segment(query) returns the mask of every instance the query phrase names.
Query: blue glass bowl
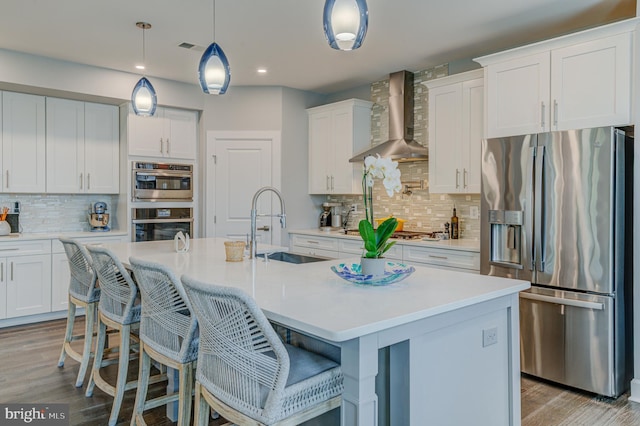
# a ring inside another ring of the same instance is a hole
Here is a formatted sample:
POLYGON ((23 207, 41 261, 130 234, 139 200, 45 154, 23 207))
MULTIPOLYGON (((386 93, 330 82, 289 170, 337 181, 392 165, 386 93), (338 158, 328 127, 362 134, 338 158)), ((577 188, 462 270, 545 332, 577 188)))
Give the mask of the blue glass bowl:
POLYGON ((348 264, 342 263, 338 265, 331 266, 331 270, 341 278, 352 283, 366 285, 380 286, 390 284, 401 281, 410 275, 415 271, 414 267, 399 263, 390 262, 386 262, 384 275, 375 277, 371 275, 363 275, 361 271, 361 264, 348 264))

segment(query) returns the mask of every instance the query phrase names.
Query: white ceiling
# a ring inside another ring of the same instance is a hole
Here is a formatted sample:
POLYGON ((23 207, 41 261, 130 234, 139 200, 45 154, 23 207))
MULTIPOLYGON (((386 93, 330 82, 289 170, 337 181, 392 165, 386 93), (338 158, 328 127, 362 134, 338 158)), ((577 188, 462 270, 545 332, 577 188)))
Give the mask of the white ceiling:
MULTIPOLYGON (((323 0, 216 0, 215 36, 230 61, 232 76, 231 85, 275 85, 325 93, 332 93, 377 81, 398 70, 415 71, 448 62, 463 60, 601 24, 635 16, 636 0, 369 0, 369 29, 362 47, 350 53, 332 50, 325 41, 322 26, 323 0), (268 68, 268 74, 260 75, 255 71, 259 67, 268 68)), ((197 83, 197 67, 202 52, 177 47, 182 41, 205 47, 213 41, 213 0, 2 0, 0 6, 0 48, 135 73, 134 65, 142 60, 142 31, 135 26, 136 21, 148 21, 153 27, 145 33, 147 76, 197 83)))

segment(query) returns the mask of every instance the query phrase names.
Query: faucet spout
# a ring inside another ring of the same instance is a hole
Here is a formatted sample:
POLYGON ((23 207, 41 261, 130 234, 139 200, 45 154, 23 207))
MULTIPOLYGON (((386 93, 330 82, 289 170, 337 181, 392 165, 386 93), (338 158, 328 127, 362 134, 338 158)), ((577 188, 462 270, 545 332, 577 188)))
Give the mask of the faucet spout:
POLYGON ((249 258, 251 259, 255 258, 257 249, 256 229, 257 225, 257 202, 260 195, 265 192, 269 191, 274 193, 279 198, 281 209, 281 213, 278 215, 264 215, 267 216, 275 216, 280 217, 281 228, 286 228, 286 219, 285 202, 280 192, 274 187, 267 186, 259 189, 253 196, 251 208, 251 230, 249 246, 249 258))

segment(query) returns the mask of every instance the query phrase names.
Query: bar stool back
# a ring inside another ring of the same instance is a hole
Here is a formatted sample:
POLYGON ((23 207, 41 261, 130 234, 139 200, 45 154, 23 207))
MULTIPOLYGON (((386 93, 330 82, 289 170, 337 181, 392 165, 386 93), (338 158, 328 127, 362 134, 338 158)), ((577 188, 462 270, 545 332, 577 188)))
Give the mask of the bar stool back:
POLYGON ((243 425, 296 425, 340 406, 343 387, 343 376, 340 366, 333 361, 314 353, 283 343, 253 299, 238 289, 214 285, 183 276, 182 281, 200 326, 200 339, 195 391, 195 424, 202 426, 207 425, 210 407, 231 423, 243 425))
POLYGON ((92 267, 92 260, 86 248, 76 240, 64 238, 59 238, 65 250, 69 265, 70 273, 70 279, 68 292, 69 302, 65 336, 61 353, 57 367, 63 367, 67 355, 79 362, 80 366, 75 386, 80 388, 83 383, 92 353, 92 344, 94 332, 96 310, 100 295, 100 290, 97 286, 97 276, 92 267), (85 324, 84 335, 72 335, 75 322, 76 310, 77 306, 85 308, 85 324), (71 342, 84 339, 83 349, 81 353, 71 347, 71 342))
POLYGON ((130 263, 137 281, 142 299, 142 310, 139 336, 141 357, 135 406, 131 425, 145 425, 143 411, 178 400, 178 425, 190 425, 193 387, 193 374, 198 352, 198 325, 181 283, 169 269, 160 264, 131 258, 130 263), (151 359, 171 368, 178 370, 179 390, 177 394, 163 396, 147 401, 146 397, 149 378, 151 359))
POLYGON ((109 395, 114 397, 114 399, 108 424, 112 426, 116 424, 125 391, 137 387, 137 381, 126 382, 129 362, 132 358, 130 341, 138 342, 137 337, 131 332, 139 327, 140 315, 140 307, 137 286, 129 273, 115 255, 108 249, 90 244, 87 248, 90 254, 100 283, 101 295, 98 307, 99 312, 98 321, 98 334, 93 369, 85 395, 88 397, 92 396, 94 385, 109 395), (101 368, 115 363, 116 359, 112 357, 104 359, 105 349, 107 327, 120 333, 119 347, 117 351, 118 372, 115 386, 107 382, 101 375, 101 368))

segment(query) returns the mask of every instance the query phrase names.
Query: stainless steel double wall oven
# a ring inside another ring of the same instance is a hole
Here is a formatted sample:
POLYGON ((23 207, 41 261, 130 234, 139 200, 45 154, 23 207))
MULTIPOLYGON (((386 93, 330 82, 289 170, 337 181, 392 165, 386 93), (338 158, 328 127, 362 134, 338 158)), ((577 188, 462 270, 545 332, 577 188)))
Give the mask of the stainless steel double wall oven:
POLYGON ((132 162, 132 201, 135 205, 132 209, 132 241, 170 240, 179 232, 187 233, 192 237, 194 224, 193 209, 193 166, 186 164, 177 164, 142 162, 132 162))

